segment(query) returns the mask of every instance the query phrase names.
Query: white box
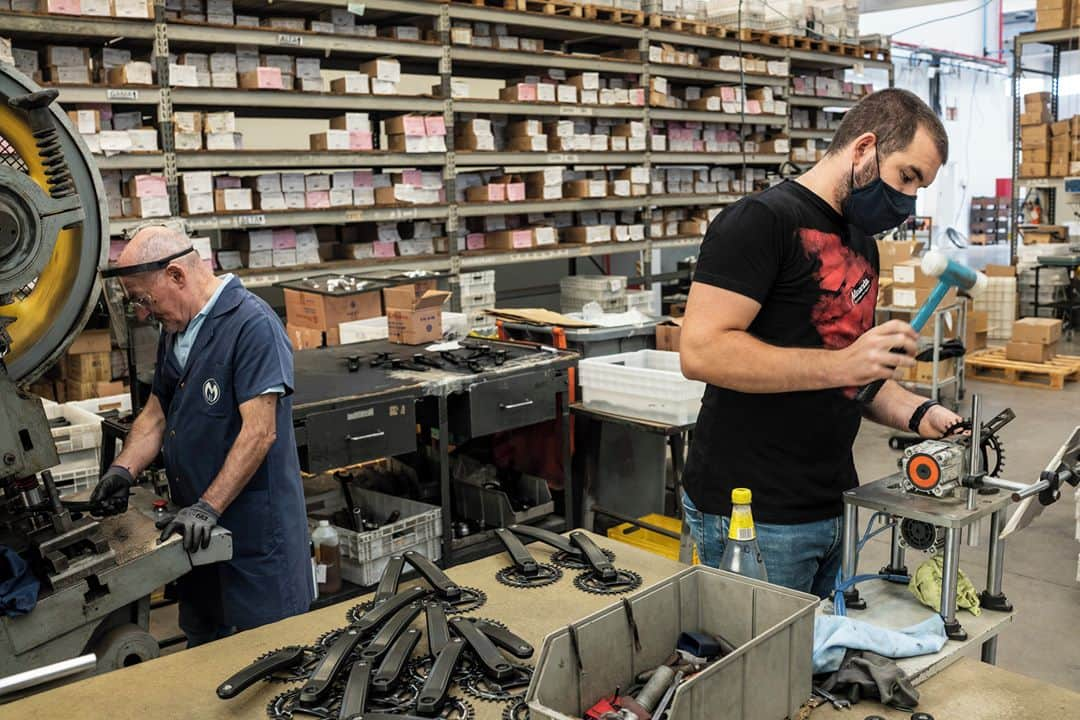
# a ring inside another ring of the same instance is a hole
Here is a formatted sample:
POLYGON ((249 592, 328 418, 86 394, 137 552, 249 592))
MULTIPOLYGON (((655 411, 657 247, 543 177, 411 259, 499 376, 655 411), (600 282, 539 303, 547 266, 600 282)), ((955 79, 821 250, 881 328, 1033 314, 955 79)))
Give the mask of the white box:
POLYGON ((185 172, 180 174, 180 182, 181 188, 184 194, 212 194, 213 190, 213 173, 210 171, 199 171, 195 172, 185 172))
POLYGON ((170 64, 169 69, 169 84, 173 87, 198 87, 198 82, 196 70, 195 66, 170 64))
POLYGON ((257 193, 257 203, 258 209, 268 211, 287 210, 284 194, 280 192, 270 191, 257 193))
POLYGON ((102 131, 99 135, 99 141, 102 152, 106 154, 110 154, 122 152, 129 152, 131 149, 131 139, 126 131, 102 131))
POLYGON ((231 112, 214 112, 203 114, 203 130, 207 133, 230 133, 236 131, 235 113, 231 112))
POLYGON ((581 385, 585 404, 625 415, 647 418, 679 425, 693 422, 700 411, 701 400, 705 387, 704 383, 683 378, 678 352, 642 350, 634 352, 579 360, 578 378, 581 385))
POLYGON ((131 151, 158 151, 158 141, 157 130, 153 128, 140 129, 130 129, 126 131, 131 142, 131 151))
POLYGON ((353 205, 353 188, 334 188, 330 190, 330 205, 333 207, 348 207, 353 205))
POLYGON ((329 175, 323 174, 309 174, 305 176, 305 190, 309 192, 316 191, 329 191, 331 188, 331 179, 329 175))
POLYGON ((345 94, 370 94, 370 86, 368 74, 349 74, 332 82, 331 87, 334 92, 345 94))
POLYGON ((298 190, 293 192, 283 192, 286 209, 306 209, 306 193, 298 190))
POLYGON ((243 147, 243 137, 241 133, 237 132, 224 132, 220 133, 207 133, 205 137, 206 145, 206 150, 219 151, 230 151, 241 150, 243 147))
POLYGON ((219 190, 214 193, 222 193, 223 202, 225 211, 250 211, 253 207, 252 191, 247 188, 231 188, 229 189, 219 190))
POLYGON ((298 57, 295 62, 296 70, 295 75, 299 78, 303 78, 314 79, 321 78, 321 63, 319 58, 302 57, 298 57))
POLYGON ((306 191, 306 179, 304 173, 281 173, 280 178, 282 191, 285 193, 302 193, 306 191))
POLYGON ((394 81, 388 81, 376 79, 371 79, 371 94, 376 95, 396 95, 398 90, 398 83, 394 81))
POLYGON ((185 193, 183 197, 183 209, 187 215, 200 215, 213 214, 215 210, 214 201, 214 196, 212 192, 209 193, 196 193, 198 194, 185 193))

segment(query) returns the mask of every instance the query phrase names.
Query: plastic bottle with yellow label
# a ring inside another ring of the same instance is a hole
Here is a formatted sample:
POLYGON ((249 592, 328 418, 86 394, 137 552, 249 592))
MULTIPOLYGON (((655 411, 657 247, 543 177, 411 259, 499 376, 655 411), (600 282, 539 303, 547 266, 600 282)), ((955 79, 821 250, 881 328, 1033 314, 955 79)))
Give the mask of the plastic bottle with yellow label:
POLYGON ((732 491, 732 510, 728 536, 719 566, 719 569, 768 582, 766 568, 756 538, 756 533, 751 511, 751 490, 744 488, 737 488, 732 491))

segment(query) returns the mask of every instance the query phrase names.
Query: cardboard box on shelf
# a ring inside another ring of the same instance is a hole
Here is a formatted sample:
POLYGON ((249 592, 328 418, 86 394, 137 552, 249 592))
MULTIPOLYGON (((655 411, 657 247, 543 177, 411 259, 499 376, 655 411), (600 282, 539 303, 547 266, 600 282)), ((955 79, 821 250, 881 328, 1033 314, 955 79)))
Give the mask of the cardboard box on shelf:
MULTIPOLYGON (((920 361, 916 364, 914 381, 921 383, 929 383, 933 382, 933 361, 920 361)), ((938 366, 938 381, 955 376, 957 359, 955 357, 939 359, 938 366)))
POLYGON ((80 382, 89 382, 108 381, 112 380, 111 351, 69 354, 64 358, 64 367, 65 377, 80 382))
POLYGON ((132 208, 132 215, 136 217, 143 218, 167 217, 172 214, 168 197, 146 197, 142 198, 136 197, 131 200, 132 208))
POLYGON ((332 93, 341 94, 371 94, 369 76, 365 74, 356 74, 354 73, 332 80, 330 85, 332 93))
POLYGON ((519 229, 515 230, 505 230, 490 232, 485 236, 484 244, 488 248, 492 249, 515 250, 527 249, 535 246, 535 238, 531 229, 519 229))
POLYGON ((324 330, 296 326, 291 324, 286 324, 286 332, 295 350, 300 350, 340 345, 338 328, 324 330))
POLYGON ((69 379, 64 382, 65 392, 65 401, 96 399, 125 393, 125 386, 122 380, 112 381, 101 381, 81 382, 69 379))
POLYGON ((336 330, 341 322, 365 319, 379 316, 382 312, 382 303, 379 291, 370 291, 346 295, 330 295, 284 288, 287 324, 297 327, 322 330, 336 330))
POLYGON ((1061 243, 1068 241, 1068 227, 1056 225, 1040 225, 1036 226, 1024 226, 1019 228, 1025 244, 1038 244, 1061 243))
POLYGON ((1062 335, 1062 323, 1060 319, 1034 317, 1026 317, 1013 322, 1012 340, 1021 343, 1032 343, 1049 344, 1059 341, 1062 335))
POLYGON ((1021 138, 1022 146, 1029 147, 1042 147, 1048 145, 1050 136, 1050 124, 1042 124, 1038 125, 1025 126, 1021 128, 1021 138))
POLYGON ((373 79, 394 83, 400 82, 401 77, 400 64, 396 59, 388 58, 379 58, 362 64, 358 67, 358 71, 373 79))
MULTIPOLYGON (((924 288, 905 286, 898 286, 894 284, 892 288, 893 296, 893 305, 897 307, 921 307, 927 300, 933 290, 932 288, 924 288)), ((957 292, 956 288, 951 288, 939 305, 943 307, 955 302, 957 297, 957 292)))
POLYGON ((211 191, 206 193, 181 194, 181 210, 184 215, 200 215, 211 214, 215 211, 214 195, 211 191))
POLYGON ((239 73, 239 87, 245 89, 284 90, 283 77, 280 68, 274 67, 260 67, 254 70, 239 73))
POLYGON ((247 188, 233 188, 229 189, 219 189, 214 191, 215 203, 215 210, 219 212, 228 212, 249 211, 253 209, 253 204, 252 191, 247 188))
POLYGON ((88 353, 107 353, 111 351, 111 340, 110 331, 106 329, 100 330, 85 330, 76 337, 67 350, 67 355, 76 355, 88 353))
POLYGON ((1014 340, 1007 343, 1006 348, 1006 359, 1020 362, 1039 363, 1045 363, 1057 356, 1058 341, 1048 344, 1019 342, 1014 340))
POLYGON ((337 151, 350 149, 350 133, 346 130, 338 130, 333 129, 315 133, 309 134, 309 139, 310 149, 316 151, 337 151))
POLYGON ((577 244, 590 244, 604 242, 608 242, 612 240, 612 231, 610 226, 575 226, 563 228, 560 232, 560 241, 577 244))
POLYGON ((115 86, 138 85, 153 85, 152 65, 148 62, 142 61, 132 61, 119 67, 109 68, 107 77, 109 84, 115 86))

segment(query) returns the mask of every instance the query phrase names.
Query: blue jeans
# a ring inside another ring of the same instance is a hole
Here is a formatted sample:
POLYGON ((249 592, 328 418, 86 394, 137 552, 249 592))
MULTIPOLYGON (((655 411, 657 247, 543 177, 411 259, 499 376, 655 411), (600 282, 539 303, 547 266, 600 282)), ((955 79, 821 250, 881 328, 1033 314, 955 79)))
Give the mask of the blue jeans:
POLYGON ((187 639, 187 648, 190 649, 237 633, 237 627, 224 625, 206 615, 192 603, 180 600, 178 604, 178 624, 187 639))
MULTIPOLYGON (((838 517, 817 522, 789 525, 755 523, 758 544, 765 564, 769 582, 826 598, 833 592, 842 557, 842 519, 838 517)), ((702 564, 714 567, 719 567, 728 533, 729 518, 699 511, 685 492, 682 499, 685 519, 702 564)))

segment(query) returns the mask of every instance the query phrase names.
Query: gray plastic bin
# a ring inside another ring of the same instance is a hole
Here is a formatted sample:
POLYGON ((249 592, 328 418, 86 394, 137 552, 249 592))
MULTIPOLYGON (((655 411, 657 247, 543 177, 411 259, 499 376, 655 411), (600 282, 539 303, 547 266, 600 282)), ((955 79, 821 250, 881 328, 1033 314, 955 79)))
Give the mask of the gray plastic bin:
MULTIPOLYGON (((564 328, 568 349, 578 353, 583 357, 593 357, 628 352, 643 349, 655 349, 656 325, 665 319, 661 318, 642 325, 624 326, 609 328, 564 328)), ((553 345, 553 326, 504 322, 503 327, 510 339, 535 342, 553 345)))
POLYGON ((581 659, 577 663, 568 627, 546 637, 526 698, 533 718, 560 720, 584 717, 584 711, 619 688, 628 688, 637 674, 655 667, 671 656, 680 632, 698 630, 724 635, 738 650, 681 684, 674 697, 669 720, 780 720, 793 716, 811 695, 813 620, 819 598, 702 566, 695 565, 629 599, 641 646, 636 650, 631 626, 621 601, 573 624, 581 659))

